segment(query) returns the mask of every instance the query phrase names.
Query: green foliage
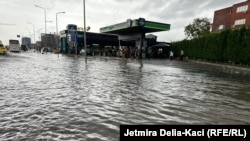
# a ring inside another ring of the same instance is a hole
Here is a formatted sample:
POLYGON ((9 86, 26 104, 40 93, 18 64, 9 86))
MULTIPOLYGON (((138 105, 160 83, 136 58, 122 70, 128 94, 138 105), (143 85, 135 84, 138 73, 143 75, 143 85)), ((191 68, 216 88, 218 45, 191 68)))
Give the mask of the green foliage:
POLYGON ((210 32, 210 26, 211 24, 208 18, 197 18, 195 19, 194 19, 193 23, 186 26, 184 31, 188 39, 193 39, 202 37, 208 35, 210 32))
POLYGON ((177 42, 173 42, 172 45, 172 49, 175 53, 177 56, 181 49, 182 50, 184 51, 186 56, 193 59, 199 59, 214 62, 223 62, 225 63, 232 62, 240 64, 250 65, 250 28, 242 27, 244 28, 232 30, 226 30, 219 33, 213 33, 199 38, 195 38, 191 40, 185 40, 177 42))

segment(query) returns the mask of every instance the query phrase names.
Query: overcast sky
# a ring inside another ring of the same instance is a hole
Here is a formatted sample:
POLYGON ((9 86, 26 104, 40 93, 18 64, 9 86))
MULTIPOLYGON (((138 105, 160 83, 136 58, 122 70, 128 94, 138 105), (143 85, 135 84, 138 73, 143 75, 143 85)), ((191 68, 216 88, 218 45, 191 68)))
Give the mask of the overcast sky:
MULTIPOLYGON (((86 0, 86 25, 91 27, 90 32, 99 32, 100 28, 103 27, 126 21, 128 19, 136 19, 143 16, 146 20, 171 24, 171 28, 170 31, 152 33, 158 36, 158 41, 167 41, 165 42, 181 40, 185 38, 184 31, 184 27, 192 22, 194 18, 201 18, 205 17, 209 18, 212 23, 213 20, 214 11, 231 6, 236 3, 245 1, 247 0, 206 0, 208 1, 200 0, 86 0)), ((38 5, 46 9, 47 21, 53 21, 51 22, 47 22, 47 33, 52 33, 56 32, 56 13, 58 12, 65 11, 65 14, 58 14, 58 29, 61 30, 66 29, 67 24, 75 24, 83 28, 83 0, 0 0, 0 40, 2 40, 6 45, 9 39, 17 39, 16 35, 19 34, 22 36, 31 37, 33 41, 33 23, 35 28, 36 41, 39 39, 39 34, 45 32, 45 23, 44 10, 33 5, 38 5), (28 24, 27 22, 32 23, 32 24, 28 24), (4 25, 9 24, 11 25, 4 25)))

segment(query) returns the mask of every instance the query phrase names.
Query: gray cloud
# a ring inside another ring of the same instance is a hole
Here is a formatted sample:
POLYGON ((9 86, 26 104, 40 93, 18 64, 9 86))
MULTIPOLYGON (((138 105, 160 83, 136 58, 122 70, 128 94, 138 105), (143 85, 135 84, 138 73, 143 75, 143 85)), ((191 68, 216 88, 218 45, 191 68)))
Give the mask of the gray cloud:
MULTIPOLYGON (((160 33, 156 33, 159 37, 160 40, 168 41, 171 40, 180 40, 184 38, 184 27, 188 24, 192 22, 194 18, 201 17, 208 17, 212 22, 214 11, 216 10, 227 7, 239 2, 246 1, 244 0, 211 0, 207 1, 195 0, 140 0, 105 0, 107 1, 99 0, 86 0, 86 7, 87 25, 91 26, 91 32, 98 32, 101 27, 118 23, 124 21, 129 18, 135 19, 136 18, 143 17, 148 20, 162 22, 171 24, 171 31, 160 33)), ((58 19, 59 23, 59 30, 65 29, 67 24, 76 24, 79 26, 83 26, 83 0, 27 0, 23 1, 17 0, 1 0, 0 3, 1 8, 0 11, 1 23, 9 23, 18 25, 16 26, 10 26, 0 25, 0 40, 6 41, 10 38, 16 38, 15 34, 22 34, 25 36, 29 36, 29 32, 33 33, 31 25, 27 24, 27 21, 34 23, 37 29, 44 28, 44 14, 43 10, 35 7, 34 5, 37 4, 47 9, 47 20, 52 20, 52 23, 47 23, 48 31, 51 32, 55 32, 55 21, 56 13, 60 11, 65 11, 67 14, 60 15, 58 19)))

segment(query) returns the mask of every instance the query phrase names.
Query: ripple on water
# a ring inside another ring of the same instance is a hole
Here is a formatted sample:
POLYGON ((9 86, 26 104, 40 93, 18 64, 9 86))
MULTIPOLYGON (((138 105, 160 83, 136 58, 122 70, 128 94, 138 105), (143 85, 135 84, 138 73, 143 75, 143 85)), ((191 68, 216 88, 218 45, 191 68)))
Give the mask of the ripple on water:
POLYGON ((122 59, 114 58, 99 59, 98 57, 89 57, 87 66, 84 62, 84 57, 74 57, 62 55, 59 56, 52 54, 43 55, 38 53, 21 53, 0 62, 3 67, 0 68, 2 75, 0 83, 0 139, 5 140, 53 140, 57 141, 68 140, 105 140, 115 141, 119 139, 119 126, 122 124, 249 124, 250 108, 249 92, 250 84, 249 80, 242 80, 242 78, 232 77, 228 77, 228 75, 219 75, 211 70, 207 71, 199 66, 186 62, 185 63, 176 61, 172 62, 164 60, 152 60, 143 62, 143 68, 136 60, 128 60, 126 64, 122 59))

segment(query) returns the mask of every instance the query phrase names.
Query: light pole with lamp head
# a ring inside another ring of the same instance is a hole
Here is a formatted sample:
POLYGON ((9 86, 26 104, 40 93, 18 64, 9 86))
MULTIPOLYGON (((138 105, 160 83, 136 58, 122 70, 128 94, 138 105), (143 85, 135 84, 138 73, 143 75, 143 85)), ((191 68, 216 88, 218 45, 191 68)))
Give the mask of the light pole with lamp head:
MULTIPOLYGON (((36 31, 39 36, 39 39, 41 38, 40 35, 40 31, 44 28, 41 28, 36 31)), ((41 40, 37 40, 40 41, 41 41, 41 40)))
POLYGON ((58 37, 58 17, 57 19, 58 14, 62 14, 67 12, 62 11, 64 12, 57 12, 56 15, 56 41, 57 49, 59 50, 58 37))
MULTIPOLYGON (((26 45, 26 48, 30 49, 32 47, 30 46, 32 37, 30 30, 28 28, 24 28, 28 31, 28 36, 25 38, 28 38, 29 41, 28 41, 25 39, 26 40, 24 45, 26 45)), ((23 43, 22 42, 22 44, 23 44, 23 43)))
POLYGON ((33 27, 34 40, 33 43, 35 44, 36 43, 35 38, 35 27, 33 23, 27 22, 27 23, 32 25, 33 27))
POLYGON ((46 16, 46 9, 40 6, 36 5, 35 6, 44 10, 45 16, 45 36, 47 32, 46 21, 47 23, 46 16))
POLYGON ((58 17, 57 19, 58 14, 67 13, 65 12, 57 12, 56 15, 56 32, 58 35, 58 17))
POLYGON ((86 18, 85 5, 85 0, 83 0, 83 13, 84 11, 83 15, 84 14, 83 16, 84 20, 83 18, 84 22, 84 43, 85 57, 85 62, 87 65, 87 49, 86 45, 87 47, 86 40, 86 18))
POLYGON ((40 46, 41 48, 41 36, 40 31, 44 28, 40 28, 35 32, 37 32, 38 38, 38 43, 36 47, 36 50, 39 51, 41 50, 40 46))

